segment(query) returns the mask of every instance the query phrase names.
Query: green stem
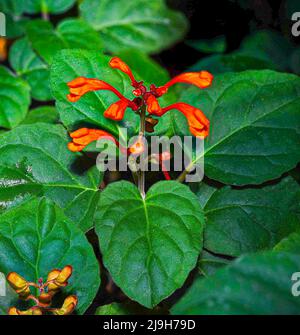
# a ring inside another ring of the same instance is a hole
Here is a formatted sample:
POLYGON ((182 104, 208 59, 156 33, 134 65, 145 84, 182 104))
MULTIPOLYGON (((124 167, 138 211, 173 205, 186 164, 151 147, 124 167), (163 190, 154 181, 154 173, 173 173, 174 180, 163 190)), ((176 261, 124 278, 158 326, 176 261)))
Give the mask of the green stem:
POLYGON ((192 161, 187 167, 179 176, 177 179, 177 181, 182 183, 183 181, 184 183, 185 179, 186 175, 190 173, 190 171, 193 169, 194 165, 192 161))

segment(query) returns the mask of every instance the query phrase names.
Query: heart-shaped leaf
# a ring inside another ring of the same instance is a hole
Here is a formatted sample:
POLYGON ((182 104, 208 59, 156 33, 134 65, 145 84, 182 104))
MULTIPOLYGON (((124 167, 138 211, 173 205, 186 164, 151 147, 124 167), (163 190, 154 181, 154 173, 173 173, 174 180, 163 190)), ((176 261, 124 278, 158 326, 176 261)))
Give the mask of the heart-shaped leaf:
POLYGON ((13 128, 19 124, 26 116, 29 107, 30 101, 30 89, 28 84, 21 79, 14 76, 9 70, 4 67, 0 67, 0 94, 1 98, 0 103, 0 127, 9 129, 13 128))
POLYGON ((201 314, 208 315, 237 315, 235 314, 257 315, 300 314, 300 301, 299 297, 293 296, 291 290, 293 283, 291 279, 292 274, 300 269, 300 259, 298 255, 288 253, 268 252, 268 253, 248 255, 244 256, 225 268, 219 270, 211 277, 204 279, 198 279, 191 288, 185 295, 171 310, 172 314, 197 315, 201 314))
POLYGON ((87 23, 79 19, 68 18, 61 22, 59 24, 55 30, 53 26, 49 21, 39 20, 34 20, 28 23, 26 27, 26 32, 29 40, 34 50, 49 64, 51 64, 54 56, 57 52, 63 49, 69 49, 80 48, 94 50, 102 50, 102 43, 97 32, 92 29, 87 23))
POLYGON ((150 188, 145 199, 142 198, 137 188, 131 183, 123 181, 111 184, 101 193, 100 204, 95 217, 96 229, 100 242, 100 246, 103 256, 104 263, 118 286, 132 299, 149 308, 154 306, 182 286, 189 273, 196 264, 198 256, 202 247, 202 236, 204 219, 202 211, 195 196, 187 187, 176 182, 159 182, 150 188))
MULTIPOLYGON (((0 216, 0 254, 2 255, 0 259, 0 271, 6 275, 12 271, 16 272, 29 281, 37 282, 39 278, 47 279, 47 274, 52 270, 58 268, 60 269, 67 265, 73 266, 73 274, 69 281, 69 285, 62 290, 67 294, 75 294, 78 298, 78 305, 76 309, 77 313, 82 314, 92 302, 98 290, 100 283, 100 279, 98 262, 90 245, 82 232, 77 228, 75 224, 66 218, 58 207, 48 200, 44 199, 40 201, 34 199, 19 206, 10 210, 0 216)), ((0 298, 1 305, 5 305, 6 297, 0 298)), ((1 307, 0 312, 4 312, 1 307)), ((11 301, 10 296, 7 298, 11 301)))
POLYGON ((102 0, 100 6, 98 0, 85 0, 80 7, 82 17, 96 29, 100 34, 101 38, 104 42, 106 49, 114 53, 131 48, 142 50, 148 53, 153 53, 169 47, 184 36, 188 26, 186 18, 181 13, 168 9, 164 0, 154 0, 150 1, 144 0, 129 1, 125 0, 102 0))
POLYGON ((298 201, 299 185, 291 177, 287 177, 277 184, 257 189, 251 188, 239 190, 233 189, 229 187, 224 187, 220 189, 211 188, 212 192, 206 191, 207 187, 206 184, 199 188, 198 194, 202 197, 201 204, 204 209, 206 219, 205 240, 204 244, 206 249, 217 254, 223 254, 233 256, 238 256, 244 253, 253 252, 266 249, 270 249, 284 237, 295 231, 300 225, 296 217, 297 212, 300 206, 298 201), (206 195, 206 200, 204 205, 203 197, 206 195))
POLYGON ((49 68, 47 64, 39 58, 37 54, 33 51, 27 38, 23 38, 16 41, 11 48, 9 54, 9 58, 10 64, 16 73, 29 83, 31 90, 32 97, 37 100, 44 101, 52 100, 53 98, 50 89, 50 79, 49 81, 50 73, 49 68))
POLYGON ((83 171, 81 167, 82 163, 87 163, 82 155, 71 153, 67 148, 68 137, 62 126, 39 123, 35 124, 20 126, 16 129, 1 136, 0 151, 0 169, 1 173, 0 194, 0 209, 4 210, 25 200, 32 194, 42 194, 49 198, 54 200, 57 204, 65 210, 66 215, 72 219, 82 230, 87 231, 93 224, 93 216, 99 195, 98 188, 102 174, 95 168, 88 171, 83 171))
MULTIPOLYGON (((184 91, 181 97, 182 100, 203 110, 210 120, 210 134, 206 140, 205 147, 205 174, 209 177, 225 183, 236 185, 257 184, 277 178, 294 167, 300 160, 300 78, 290 74, 284 74, 266 70, 267 71, 248 71, 240 73, 230 73, 218 76, 215 80, 211 88, 202 91, 192 87, 184 91)), ((198 162, 204 155, 194 157, 194 163, 198 162)), ((184 129, 184 123, 181 123, 181 128, 184 129)), ((184 132, 188 135, 188 129, 184 132)))

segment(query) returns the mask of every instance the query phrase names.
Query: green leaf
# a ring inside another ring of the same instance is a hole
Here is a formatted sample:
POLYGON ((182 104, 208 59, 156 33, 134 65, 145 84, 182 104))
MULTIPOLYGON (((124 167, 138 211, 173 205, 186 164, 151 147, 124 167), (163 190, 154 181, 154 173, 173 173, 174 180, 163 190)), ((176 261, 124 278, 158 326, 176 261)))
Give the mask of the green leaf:
POLYGON ((6 37, 10 39, 14 39, 24 35, 25 33, 25 27, 28 21, 28 18, 25 17, 13 16, 9 14, 6 14, 6 37))
POLYGON ((26 5, 25 9, 26 13, 34 14, 38 13, 42 13, 59 14, 63 13, 69 9, 75 4, 76 0, 25 0, 26 5))
POLYGON ((35 123, 37 124, 18 126, 20 127, 1 136, 0 151, 0 173, 1 177, 0 190, 0 209, 4 210, 17 204, 25 200, 32 194, 42 194, 56 202, 61 207, 65 210, 66 215, 74 221, 84 232, 93 226, 93 218, 97 202, 99 197, 98 186, 100 182, 101 174, 95 167, 85 172, 82 167, 88 163, 82 154, 75 154, 70 152, 67 148, 68 138, 66 133, 62 126, 42 123, 35 123))
POLYGON ((198 279, 184 296, 171 310, 172 314, 197 315, 221 315, 233 315, 237 314, 252 315, 265 315, 300 314, 300 301, 299 297, 294 297, 291 292, 292 283, 291 278, 292 274, 300 268, 300 259, 298 255, 287 253, 268 252, 268 253, 248 255, 242 257, 226 267, 217 271, 214 275, 205 279, 198 279))
POLYGON ((78 306, 75 311, 80 314, 86 310, 93 300, 98 290, 100 283, 100 279, 98 262, 95 256, 92 248, 82 232, 78 229, 74 223, 66 218, 60 209, 48 200, 44 199, 40 201, 34 199, 1 215, 0 218, 0 235, 1 239, 0 248, 0 252, 2 256, 0 260, 0 271, 6 275, 13 270, 29 281, 37 282, 39 278, 47 279, 47 274, 52 270, 56 268, 62 268, 67 265, 73 266, 73 274, 69 281, 69 285, 63 289, 64 295, 69 294, 75 294, 78 298, 78 306))
POLYGON ((214 38, 210 39, 196 40, 187 41, 187 44, 198 51, 205 53, 223 53, 225 52, 227 47, 226 38, 223 34, 222 36, 218 36, 214 38))
MULTIPOLYGON (((253 252, 271 248, 283 238, 300 227, 299 221, 293 220, 292 215, 295 219, 297 213, 299 186, 291 177, 287 177, 277 184, 256 189, 252 188, 246 188, 239 190, 228 187, 224 187, 211 193, 203 208, 205 213, 206 218, 205 241, 204 245, 207 250, 219 254, 223 254, 233 256, 238 256, 244 253, 253 252)), ((198 192, 201 196, 202 191, 201 186, 198 192)))
POLYGON ((212 275, 219 269, 229 264, 230 262, 228 259, 218 256, 212 254, 204 250, 203 251, 198 262, 198 265, 199 273, 206 277, 212 275))
POLYGON ((26 5, 24 2, 25 1, 13 0, 0 0, 0 11, 7 14, 20 15, 24 12, 24 9, 26 5))
POLYGON ((290 57, 290 68, 294 73, 299 74, 300 74, 300 48, 296 48, 292 53, 290 57))
POLYGON ((254 33, 246 37, 243 41, 239 50, 246 55, 261 59, 273 64, 271 66, 278 70, 287 70, 289 57, 292 51, 293 51, 293 47, 289 41, 282 34, 268 30, 262 30, 254 33))
POLYGON ((189 273, 196 264, 197 259, 202 247, 202 236, 204 219, 202 211, 195 196, 187 187, 176 182, 159 182, 150 188, 145 199, 142 198, 137 188, 129 182, 123 181, 111 184, 101 193, 100 204, 95 217, 96 229, 99 239, 104 263, 118 286, 132 299, 149 308, 154 306, 182 286, 189 273))
MULTIPOLYGON (((267 70, 265 71, 248 71, 240 73, 229 73, 216 77, 211 88, 204 90, 192 87, 182 92, 181 100, 201 109, 210 120, 210 133, 205 142, 205 174, 210 178, 228 184, 236 185, 257 184, 280 177, 283 173, 292 169, 300 160, 300 78, 290 74, 283 74, 267 70)), ((198 162, 204 155, 193 158, 194 163, 198 162)), ((183 129, 186 121, 177 125, 183 129)), ((187 129, 186 134, 190 134, 187 129)))
POLYGON ((231 72, 239 72, 247 70, 273 69, 276 69, 276 66, 274 66, 269 62, 265 60, 246 55, 237 52, 232 54, 222 55, 213 55, 202 59, 194 65, 192 66, 191 71, 198 71, 205 70, 214 74, 214 75, 222 73, 231 72))
POLYGON ((70 49, 79 48, 95 50, 102 50, 102 44, 98 34, 86 23, 82 20, 69 18, 59 23, 55 31, 53 26, 50 22, 41 20, 35 20, 28 23, 26 31, 30 42, 34 50, 49 64, 51 64, 54 56, 57 52, 63 49, 70 49))
POLYGON ((0 69, 0 94, 1 98, 0 103, 0 127, 10 129, 16 127, 25 117, 27 113, 30 102, 30 89, 26 82, 16 77, 6 68, 1 66, 0 69))
POLYGON ((113 303, 106 305, 100 307, 96 310, 95 315, 164 315, 169 314, 167 310, 160 307, 159 306, 153 309, 149 309, 145 308, 138 304, 133 302, 134 301, 127 301, 129 302, 119 303, 113 303))
POLYGON ((187 30, 188 23, 182 13, 168 9, 164 0, 154 0, 150 1, 144 0, 129 1, 125 0, 102 0, 100 6, 98 0, 85 0, 80 7, 82 17, 96 29, 100 34, 101 38, 104 42, 105 48, 113 53, 132 48, 142 50, 147 53, 155 53, 167 48, 182 38, 187 30))
POLYGON ((57 111, 55 107, 49 106, 43 106, 37 108, 30 111, 25 119, 22 123, 23 124, 27 124, 42 123, 57 124, 59 120, 59 116, 57 111))
POLYGON ((133 314, 129 312, 122 304, 117 303, 113 303, 111 304, 105 305, 98 308, 96 311, 95 315, 129 315, 133 314))
POLYGON ((9 61, 11 66, 16 72, 20 76, 26 81, 28 82, 31 88, 31 93, 34 99, 42 101, 47 101, 53 99, 50 89, 50 72, 47 64, 43 62, 33 50, 27 38, 23 38, 16 41, 11 48, 9 54, 9 61))
POLYGON ((293 233, 281 240, 274 248, 275 251, 282 251, 289 252, 300 255, 300 231, 293 233))

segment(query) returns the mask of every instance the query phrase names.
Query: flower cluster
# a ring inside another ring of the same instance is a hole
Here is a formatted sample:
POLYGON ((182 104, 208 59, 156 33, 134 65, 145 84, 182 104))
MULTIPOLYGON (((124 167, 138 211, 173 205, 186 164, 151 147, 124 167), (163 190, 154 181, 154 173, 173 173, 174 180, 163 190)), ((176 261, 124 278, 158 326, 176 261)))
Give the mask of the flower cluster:
MULTIPOLYGON (((128 76, 131 82, 134 98, 131 100, 122 95, 118 90, 109 84, 101 80, 82 77, 77 78, 68 83, 69 91, 67 97, 70 102, 77 102, 82 96, 91 91, 108 90, 112 92, 117 96, 118 100, 107 108, 104 113, 104 117, 117 121, 123 120, 127 107, 135 112, 145 107, 150 116, 160 117, 171 110, 179 110, 187 119, 190 131, 193 135, 204 138, 208 136, 209 132, 209 121, 201 110, 182 102, 179 102, 166 107, 161 107, 158 100, 162 96, 167 93, 170 87, 177 83, 191 84, 203 89, 208 87, 212 84, 213 78, 212 74, 206 71, 184 73, 177 76, 164 85, 159 87, 151 84, 149 89, 144 85, 143 81, 137 81, 128 65, 117 57, 113 57, 109 63, 111 68, 120 70, 128 76)), ((69 145, 70 151, 81 151, 88 144, 102 137, 109 138, 118 145, 112 135, 102 130, 90 129, 83 128, 71 134, 73 140, 69 145)), ((155 126, 155 119, 151 126, 155 126)))
POLYGON ((51 313, 55 315, 67 315, 72 313, 76 308, 78 301, 77 297, 73 295, 67 297, 64 302, 61 308, 51 308, 53 296, 63 287, 68 286, 68 280, 72 274, 72 267, 68 265, 61 270, 55 269, 48 273, 47 282, 43 283, 43 278, 38 279, 38 283, 29 282, 21 276, 15 272, 12 272, 7 275, 7 281, 19 296, 20 299, 33 302, 34 306, 24 311, 19 310, 15 307, 11 307, 8 312, 9 315, 42 315, 47 313, 51 313), (38 295, 33 295, 31 291, 31 287, 37 289, 38 295))

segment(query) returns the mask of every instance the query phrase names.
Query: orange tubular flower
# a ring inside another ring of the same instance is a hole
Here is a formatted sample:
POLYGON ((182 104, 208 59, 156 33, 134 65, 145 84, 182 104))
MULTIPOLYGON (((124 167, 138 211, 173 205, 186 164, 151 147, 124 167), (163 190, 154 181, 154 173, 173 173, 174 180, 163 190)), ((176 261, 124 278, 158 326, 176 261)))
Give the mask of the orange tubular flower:
POLYGON ((132 86, 135 87, 139 84, 138 83, 135 79, 131 70, 128 65, 119 58, 118 57, 114 57, 110 60, 109 64, 113 69, 117 69, 128 75, 131 81, 132 86))
POLYGON ((78 101, 81 97, 87 93, 92 91, 105 90, 109 90, 111 91, 121 99, 126 99, 121 93, 112 86, 109 84, 101 80, 95 79, 91 79, 83 77, 79 77, 75 79, 68 83, 68 87, 70 88, 70 94, 67 95, 67 97, 70 102, 74 102, 78 101))
POLYGON ((211 86, 213 79, 213 75, 210 73, 206 71, 202 71, 198 72, 190 72, 181 74, 177 76, 172 79, 166 84, 160 87, 156 88, 156 93, 160 96, 166 93, 171 86, 177 83, 182 83, 191 84, 203 89, 208 87, 211 86))
MULTIPOLYGON (((149 115, 162 116, 167 112, 173 109, 177 109, 187 117, 190 130, 193 135, 205 138, 209 133, 209 121, 205 116, 202 111, 183 102, 176 103, 170 106, 163 108, 159 104, 158 100, 163 94, 167 93, 169 88, 176 83, 192 84, 202 89, 209 87, 212 83, 213 79, 213 75, 206 71, 193 72, 189 72, 181 74, 172 79, 163 86, 157 87, 152 83, 148 89, 141 80, 139 83, 135 78, 129 66, 118 57, 113 57, 109 63, 110 67, 121 71, 129 77, 133 88, 132 93, 136 98, 130 100, 123 96, 119 91, 109 84, 99 79, 91 79, 84 77, 79 77, 68 83, 69 91, 67 97, 70 102, 75 102, 88 92, 100 90, 108 90, 114 93, 119 99, 110 105, 104 112, 104 117, 117 121, 123 120, 127 108, 131 109, 139 114, 144 113, 145 106, 149 115)), ((102 130, 82 128, 70 134, 72 138, 72 142, 68 144, 68 149, 74 152, 82 151, 88 144, 101 138, 107 138, 113 141, 123 152, 134 153, 140 153, 142 146, 138 143, 128 149, 122 148, 112 135, 102 130)), ((154 127, 158 121, 148 117, 151 122, 148 122, 148 129, 153 133, 154 127)))
POLYGON ((162 115, 162 109, 157 99, 154 95, 150 94, 147 98, 146 101, 147 107, 147 111, 151 114, 159 116, 162 115))
POLYGON ((114 119, 112 120, 118 121, 122 120, 124 116, 126 110, 129 105, 129 101, 126 99, 122 99, 113 104, 104 112, 104 116, 107 118, 114 119))
POLYGON ((185 103, 176 103, 174 104, 162 109, 162 114, 164 114, 169 111, 173 109, 176 109, 183 113, 187 119, 189 126, 190 132, 195 136, 203 137, 204 138, 208 136, 209 132, 209 121, 201 110, 198 109, 185 103))
POLYGON ((96 141, 100 139, 106 139, 112 141, 115 145, 119 147, 122 152, 123 149, 119 143, 111 134, 103 130, 95 129, 82 128, 77 130, 70 134, 70 135, 73 140, 73 141, 68 144, 68 147, 70 151, 75 152, 79 152, 83 150, 87 145, 94 141, 96 141))
POLYGON ((2 37, 0 37, 0 61, 5 61, 7 58, 7 39, 6 39, 2 37))

